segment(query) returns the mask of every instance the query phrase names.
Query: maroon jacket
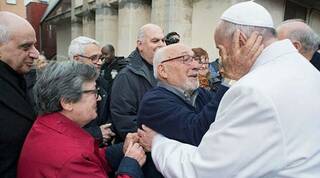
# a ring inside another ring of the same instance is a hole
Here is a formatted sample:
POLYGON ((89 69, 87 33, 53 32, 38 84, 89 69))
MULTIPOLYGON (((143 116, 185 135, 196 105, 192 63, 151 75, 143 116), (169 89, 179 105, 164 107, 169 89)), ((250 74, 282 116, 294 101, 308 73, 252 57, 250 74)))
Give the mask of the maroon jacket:
MULTIPOLYGON (((18 177, 29 178, 56 177, 67 178, 71 177, 80 178, 90 177, 91 178, 107 178, 107 173, 111 171, 111 167, 108 164, 105 158, 105 149, 99 148, 93 137, 75 123, 60 113, 54 113, 38 117, 26 139, 20 156, 18 167, 18 177)), ((123 174, 117 178, 129 178, 130 176, 123 174)))

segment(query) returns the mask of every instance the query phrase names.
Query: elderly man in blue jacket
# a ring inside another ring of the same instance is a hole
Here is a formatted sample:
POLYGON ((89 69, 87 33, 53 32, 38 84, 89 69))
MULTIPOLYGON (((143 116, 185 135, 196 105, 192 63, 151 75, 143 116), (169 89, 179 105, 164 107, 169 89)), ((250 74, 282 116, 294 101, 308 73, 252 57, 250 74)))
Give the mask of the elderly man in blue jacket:
MULTIPOLYGON (((215 93, 199 87, 199 83, 197 75, 201 65, 199 60, 193 56, 194 54, 190 48, 180 43, 159 49, 156 53, 154 59, 154 75, 158 82, 158 86, 146 93, 142 100, 138 114, 138 119, 140 124, 144 124, 167 137, 186 143, 197 146, 208 129, 211 123, 214 122, 217 109, 220 101, 232 81, 227 79, 220 85, 215 93)), ((238 66, 238 71, 223 70, 230 71, 229 74, 235 78, 239 77, 248 71, 248 67, 252 63, 250 62, 238 66)), ((257 35, 251 37, 252 41, 249 45, 259 46, 260 42, 255 40, 257 35)), ((259 48, 255 48, 257 53, 259 48)), ((252 55, 250 58, 254 59, 252 55)))
MULTIPOLYGON (((254 60, 253 54, 258 53, 261 41, 257 40, 257 35, 250 37, 247 49, 253 49, 250 47, 255 47, 252 53, 248 54, 247 50, 238 50, 238 55, 249 57, 252 60, 242 60, 245 62, 236 66, 226 65, 222 69, 225 79, 214 93, 203 88, 199 88, 198 73, 200 66, 200 60, 194 57, 193 51, 188 47, 181 43, 173 44, 157 50, 155 54, 153 63, 154 67, 154 75, 158 82, 158 86, 152 89, 145 94, 141 102, 138 114, 138 120, 139 124, 144 124, 165 136, 185 143, 198 146, 203 136, 207 131, 212 122, 214 122, 216 114, 221 98, 228 89, 232 81, 226 78, 236 79, 246 73, 252 64, 254 60)), ((151 170, 147 173, 149 177, 153 177, 158 174, 155 169, 150 157, 148 155, 146 165, 151 170)))

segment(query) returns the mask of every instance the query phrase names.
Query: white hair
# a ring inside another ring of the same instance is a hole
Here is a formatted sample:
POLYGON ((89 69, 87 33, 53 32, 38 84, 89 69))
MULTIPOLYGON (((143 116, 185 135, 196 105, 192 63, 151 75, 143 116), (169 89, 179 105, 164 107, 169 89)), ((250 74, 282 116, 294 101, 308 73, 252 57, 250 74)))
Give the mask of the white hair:
POLYGON ((154 55, 153 61, 153 65, 154 75, 155 79, 158 79, 158 74, 157 69, 159 64, 160 66, 161 62, 165 60, 165 48, 161 48, 157 50, 156 51, 154 55))
POLYGON ((275 38, 276 37, 276 33, 275 29, 267 27, 261 27, 244 25, 236 24, 228 21, 222 20, 218 26, 219 30, 221 36, 222 34, 224 38, 232 40, 233 35, 236 30, 238 29, 242 32, 248 37, 255 31, 259 32, 259 34, 264 38, 262 39, 267 40, 271 38, 275 38))
POLYGON ((84 50, 87 45, 92 44, 99 45, 99 42, 95 40, 88 37, 82 36, 80 36, 72 40, 69 46, 68 53, 69 59, 74 59, 74 56, 81 55, 85 54, 84 53, 84 50))
POLYGON ((0 43, 4 43, 9 41, 10 34, 8 29, 7 26, 0 24, 0 43))
POLYGON ((146 30, 146 29, 155 28, 160 28, 161 30, 161 27, 155 24, 149 23, 147 24, 146 24, 139 28, 137 36, 137 41, 143 41, 145 36, 146 30))
POLYGON ((137 39, 138 41, 142 41, 144 37, 144 32, 145 34, 144 29, 145 28, 140 28, 138 32, 137 39))

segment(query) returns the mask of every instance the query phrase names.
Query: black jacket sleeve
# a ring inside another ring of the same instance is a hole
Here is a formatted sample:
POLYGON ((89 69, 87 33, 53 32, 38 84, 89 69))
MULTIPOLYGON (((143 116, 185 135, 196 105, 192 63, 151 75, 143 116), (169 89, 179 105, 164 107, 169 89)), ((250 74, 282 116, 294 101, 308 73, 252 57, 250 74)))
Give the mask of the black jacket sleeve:
POLYGON ((116 130, 117 135, 123 140, 125 139, 127 133, 136 132, 137 128, 137 108, 139 104, 139 101, 137 97, 135 89, 137 88, 134 83, 128 76, 128 74, 120 73, 116 78, 113 83, 110 101, 110 109, 112 122, 116 130))
POLYGON ((116 175, 120 175, 125 174, 123 175, 128 175, 134 178, 143 178, 143 174, 139 164, 138 163, 135 159, 128 157, 124 157, 123 150, 123 143, 119 143, 121 144, 115 144, 111 146, 107 147, 106 152, 106 159, 110 165, 113 170, 117 170, 116 173, 116 175))

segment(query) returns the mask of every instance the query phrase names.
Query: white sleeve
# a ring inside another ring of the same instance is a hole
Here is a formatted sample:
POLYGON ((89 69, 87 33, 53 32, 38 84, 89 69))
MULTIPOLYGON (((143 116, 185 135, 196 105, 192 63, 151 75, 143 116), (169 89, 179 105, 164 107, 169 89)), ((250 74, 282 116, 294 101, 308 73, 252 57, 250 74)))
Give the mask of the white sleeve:
POLYGON ((152 149, 152 158, 158 170, 166 177, 175 178, 192 178, 199 177, 203 178, 220 177, 226 178, 233 177, 260 177, 268 175, 272 175, 272 171, 278 169, 284 165, 284 157, 285 153, 284 148, 283 133, 281 129, 277 112, 273 105, 271 100, 258 91, 248 87, 233 86, 226 94, 222 100, 217 113, 216 120, 204 136, 199 146, 197 147, 171 140, 159 135, 154 139, 152 149))

